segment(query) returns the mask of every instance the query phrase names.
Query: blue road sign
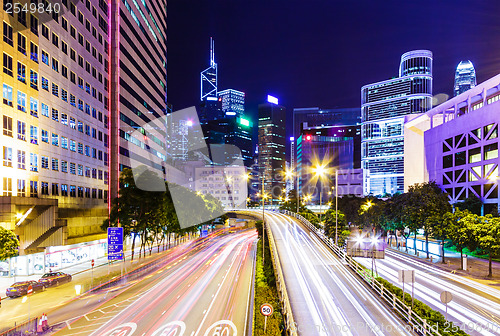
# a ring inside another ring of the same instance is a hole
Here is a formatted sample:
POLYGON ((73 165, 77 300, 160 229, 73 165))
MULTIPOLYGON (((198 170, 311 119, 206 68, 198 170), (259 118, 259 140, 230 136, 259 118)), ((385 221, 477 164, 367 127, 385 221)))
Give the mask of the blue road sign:
POLYGON ((107 229, 108 239, 108 260, 123 260, 124 255, 123 250, 123 228, 119 227, 110 227, 107 229))

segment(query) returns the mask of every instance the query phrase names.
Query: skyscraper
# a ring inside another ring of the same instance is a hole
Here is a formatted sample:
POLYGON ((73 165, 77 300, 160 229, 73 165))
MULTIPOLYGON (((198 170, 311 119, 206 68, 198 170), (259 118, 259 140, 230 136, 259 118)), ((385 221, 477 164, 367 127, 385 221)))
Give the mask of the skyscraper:
POLYGON ((206 69, 201 72, 200 77, 201 81, 200 90, 201 88, 200 97, 201 102, 208 97, 217 97, 217 86, 218 82, 217 73, 217 64, 215 61, 215 57, 214 42, 212 38, 210 38, 210 66, 206 69))
POLYGON ((20 254, 37 252, 48 246, 79 242, 99 238, 100 226, 107 215, 108 161, 108 50, 108 15, 106 3, 93 0, 86 3, 69 1, 62 4, 61 15, 33 15, 24 11, 16 13, 3 12, 3 70, 1 77, 3 92, 3 104, 0 112, 3 131, 0 135, 0 150, 3 156, 0 178, 1 203, 0 225, 15 232, 20 239, 20 254))
MULTIPOLYGON (((119 189, 118 178, 123 168, 139 165, 145 165, 163 177, 166 157, 166 128, 165 117, 167 108, 166 99, 166 0, 146 0, 135 2, 127 0, 111 0, 109 28, 104 18, 99 19, 100 26, 105 25, 110 40, 109 53, 110 64, 109 71, 109 90, 110 102, 107 107, 110 115, 110 199, 116 197, 119 189)), ((105 1, 99 1, 100 8, 107 13, 107 5, 105 1)))
POLYGON ((425 50, 416 50, 402 54, 399 70, 399 77, 363 86, 361 90, 362 132, 362 167, 364 171, 364 193, 376 195, 392 194, 404 191, 404 141, 403 132, 404 116, 426 112, 432 107, 432 52, 425 50))
POLYGON ((468 61, 461 61, 458 65, 456 69, 455 75, 454 92, 455 96, 456 96, 470 89, 471 88, 476 86, 476 76, 475 69, 471 61, 467 60, 468 61))
POLYGON ((286 111, 285 107, 278 105, 278 99, 269 95, 267 102, 258 106, 259 124, 258 123, 259 157, 260 178, 264 177, 264 189, 265 193, 271 196, 273 200, 277 200, 281 195, 285 187, 285 182, 283 176, 285 169, 285 156, 286 140, 285 136, 286 116, 286 111))
POLYGON ((217 85, 218 81, 217 63, 215 61, 214 42, 212 38, 210 38, 210 66, 200 73, 200 103, 199 120, 202 125, 211 120, 219 119, 226 117, 222 111, 222 99, 218 97, 217 85))

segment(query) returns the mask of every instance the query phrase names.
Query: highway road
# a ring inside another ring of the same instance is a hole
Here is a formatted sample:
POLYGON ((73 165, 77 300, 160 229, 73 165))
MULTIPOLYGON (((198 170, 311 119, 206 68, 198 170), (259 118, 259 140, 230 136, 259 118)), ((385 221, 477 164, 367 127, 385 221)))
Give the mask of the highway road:
POLYGON ((248 335, 251 324, 252 288, 255 253, 257 236, 255 230, 246 230, 234 233, 217 235, 199 242, 192 242, 168 256, 168 263, 148 275, 112 288, 79 298, 64 306, 49 315, 49 323, 55 327, 53 335, 122 335, 177 335, 209 335, 226 330, 226 335, 248 335))
POLYGON ((368 290, 356 276, 352 274, 315 234, 311 233, 293 218, 276 213, 266 212, 266 223, 270 226, 276 242, 294 317, 296 322, 299 335, 357 335, 361 336, 376 335, 413 335, 413 332, 405 329, 405 325, 380 303, 376 297, 368 290))
MULTIPOLYGON (((415 282, 414 293, 415 297, 432 308, 441 312, 445 315, 445 305, 440 302, 440 293, 445 290, 452 292, 453 300, 448 306, 448 319, 456 323, 467 333, 471 335, 483 335, 487 336, 500 335, 500 291, 476 281, 435 268, 396 251, 387 250, 385 259, 376 260, 376 268, 380 276, 401 287, 398 281, 398 270, 405 269, 415 269, 415 282)), ((371 259, 361 258, 354 258, 366 267, 371 268, 371 259)), ((405 292, 411 292, 411 285, 405 283, 405 292)))

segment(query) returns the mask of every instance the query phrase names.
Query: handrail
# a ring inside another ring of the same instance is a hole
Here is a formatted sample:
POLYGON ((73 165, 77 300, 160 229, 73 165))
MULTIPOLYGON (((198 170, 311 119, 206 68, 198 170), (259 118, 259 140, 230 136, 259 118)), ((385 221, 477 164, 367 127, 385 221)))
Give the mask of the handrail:
POLYGON ((271 228, 267 224, 266 229, 268 236, 269 244, 273 266, 276 276, 276 282, 278 291, 282 305, 282 311, 285 318, 285 323, 286 329, 291 336, 297 336, 297 325, 294 319, 288 294, 285 283, 280 260, 277 250, 276 244, 274 238, 271 228))
POLYGON ((336 245, 329 239, 318 229, 303 217, 299 214, 286 210, 280 210, 280 213, 296 218, 313 232, 340 258, 352 269, 354 270, 356 274, 364 280, 383 300, 387 304, 395 311, 397 315, 409 324, 413 330, 425 336, 442 336, 437 329, 437 325, 432 326, 427 323, 427 320, 422 318, 415 313, 410 306, 408 306, 394 294, 384 289, 383 284, 370 275, 362 265, 356 261, 342 249, 336 245))

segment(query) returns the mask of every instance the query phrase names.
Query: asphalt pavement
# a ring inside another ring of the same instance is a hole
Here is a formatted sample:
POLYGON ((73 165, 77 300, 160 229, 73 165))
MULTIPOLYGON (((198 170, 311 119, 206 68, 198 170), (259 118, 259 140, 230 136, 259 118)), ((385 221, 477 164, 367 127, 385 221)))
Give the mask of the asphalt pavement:
POLYGON ((293 218, 278 213, 266 212, 266 222, 273 232, 282 266, 286 285, 299 335, 357 335, 361 336, 376 335, 414 335, 414 333, 389 310, 375 296, 331 251, 318 237, 293 218))
POLYGON ((252 283, 257 235, 254 229, 230 234, 219 235, 199 243, 190 243, 188 247, 169 256, 168 263, 147 276, 121 285, 106 291, 102 291, 83 297, 60 309, 58 320, 51 323, 55 326, 54 334, 59 335, 128 335, 132 333, 140 335, 211 335, 217 333, 224 335, 251 335, 252 305, 250 292, 252 283))
MULTIPOLYGON (((400 287, 403 285, 398 282, 398 271, 403 269, 408 270, 415 270, 415 285, 405 284, 405 292, 411 293, 414 288, 414 297, 428 305, 435 310, 439 311, 468 334, 478 336, 482 335, 489 336, 500 335, 500 290, 494 288, 463 276, 440 269, 434 265, 388 248, 384 259, 379 259, 375 261, 376 270, 380 276, 400 287), (447 307, 440 301, 440 293, 447 290, 452 293, 453 298, 447 307)), ((371 268, 372 260, 365 258, 354 258, 367 268, 371 268)))

